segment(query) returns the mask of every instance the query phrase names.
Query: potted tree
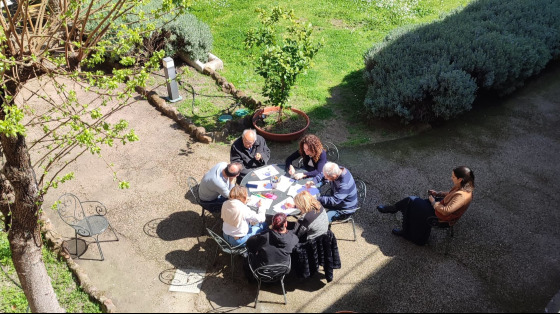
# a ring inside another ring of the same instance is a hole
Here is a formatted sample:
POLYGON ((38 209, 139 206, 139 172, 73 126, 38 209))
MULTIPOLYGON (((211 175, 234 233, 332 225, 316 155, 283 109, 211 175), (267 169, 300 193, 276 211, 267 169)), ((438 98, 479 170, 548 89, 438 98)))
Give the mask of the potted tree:
POLYGON ((289 141, 299 138, 309 126, 309 118, 304 112, 290 107, 287 104, 292 88, 295 84, 298 75, 311 67, 313 58, 322 44, 313 42, 312 37, 312 24, 304 24, 296 19, 292 10, 287 11, 279 7, 275 7, 269 11, 260 8, 256 10, 259 14, 261 26, 250 30, 247 35, 245 42, 246 47, 252 51, 260 53, 258 58, 254 58, 256 53, 251 54, 255 60, 257 74, 264 78, 264 85, 262 91, 263 96, 267 97, 266 103, 270 106, 256 111, 253 117, 253 124, 259 133, 268 140, 289 141), (293 125, 299 115, 303 125, 293 130, 293 125), (289 108, 289 113, 283 110, 289 108))

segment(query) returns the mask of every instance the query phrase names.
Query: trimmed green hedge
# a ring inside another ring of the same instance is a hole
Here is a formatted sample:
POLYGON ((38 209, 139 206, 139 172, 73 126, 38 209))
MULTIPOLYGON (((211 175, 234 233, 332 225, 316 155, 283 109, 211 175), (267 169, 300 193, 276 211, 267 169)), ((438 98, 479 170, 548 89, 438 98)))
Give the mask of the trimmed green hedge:
POLYGON ((454 12, 443 19, 431 24, 399 29, 387 37, 384 42, 373 46, 364 56, 366 69, 364 75, 368 88, 364 105, 377 117, 400 117, 403 122, 447 120, 469 110, 479 91, 489 91, 504 95, 512 92, 524 84, 526 79, 540 72, 548 62, 560 56, 560 0, 513 1, 509 0, 480 0, 472 3, 463 10, 454 12))
POLYGON ((187 13, 179 17, 175 20, 164 26, 163 30, 167 32, 165 49, 168 56, 174 56, 180 51, 188 55, 191 59, 206 62, 208 59, 208 53, 212 50, 213 38, 209 26, 203 22, 199 20, 193 15, 187 13))

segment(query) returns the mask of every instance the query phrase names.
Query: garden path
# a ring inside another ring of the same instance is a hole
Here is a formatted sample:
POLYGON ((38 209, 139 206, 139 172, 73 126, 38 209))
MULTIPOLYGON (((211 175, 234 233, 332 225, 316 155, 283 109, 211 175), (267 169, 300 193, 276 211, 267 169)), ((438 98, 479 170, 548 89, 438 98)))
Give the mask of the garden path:
MULTIPOLYGON (((450 123, 411 137, 342 149, 341 163, 367 182, 369 192, 365 207, 357 214, 357 242, 350 241, 352 229, 349 224, 332 227, 338 239, 343 268, 334 272, 334 281, 328 284, 322 275, 305 282, 287 281, 288 306, 284 306, 279 286, 264 287, 257 310, 252 308, 257 286, 248 284, 238 268, 233 282, 228 268, 229 258, 219 257, 215 266, 208 267, 213 258, 214 246, 206 236, 201 236, 200 208, 186 199, 188 175, 199 179, 214 163, 228 160, 229 146, 221 144, 204 145, 194 142, 168 118, 162 116, 143 100, 117 114, 129 120, 141 140, 126 146, 107 150, 103 157, 114 164, 119 176, 130 181, 131 189, 118 190, 104 161, 92 156, 85 156, 72 166, 76 179, 49 193, 44 201, 47 208, 64 192, 72 192, 82 198, 102 201, 111 210, 108 216, 122 241, 102 244, 106 260, 102 262, 78 260, 97 288, 106 291, 120 312, 255 312, 315 312, 349 310, 361 312, 542 312, 548 301, 560 288, 560 213, 557 208, 560 198, 554 189, 560 185, 560 168, 557 163, 560 152, 560 68, 558 64, 496 107, 480 108, 450 123), (442 254, 441 237, 434 237, 427 247, 418 247, 391 235, 390 231, 397 223, 395 216, 378 214, 374 206, 411 194, 423 195, 428 188, 447 189, 451 185, 450 170, 460 164, 466 164, 475 171, 477 182, 474 203, 459 224, 449 257, 442 254), (172 293, 160 279, 177 267, 207 268, 209 273, 200 294, 172 293)), ((297 145, 272 143, 271 147, 276 161, 281 161, 297 145)), ((54 211, 47 212, 61 236, 72 237, 73 231, 62 224, 54 211)), ((94 245, 85 254, 93 258, 97 253, 94 245)), ((331 127, 325 131, 339 132, 331 127)))

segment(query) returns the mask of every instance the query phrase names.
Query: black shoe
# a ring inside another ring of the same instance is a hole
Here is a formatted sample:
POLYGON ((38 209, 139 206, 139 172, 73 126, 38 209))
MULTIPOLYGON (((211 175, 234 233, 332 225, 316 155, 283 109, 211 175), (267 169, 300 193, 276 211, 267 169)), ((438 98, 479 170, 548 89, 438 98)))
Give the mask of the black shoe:
POLYGON ((392 229, 392 233, 397 236, 403 236, 404 234, 404 230, 400 228, 397 227, 397 228, 392 229))
POLYGON ((378 206, 377 207, 378 211, 382 213, 394 213, 398 212, 398 210, 395 206, 391 205, 380 205, 378 206))

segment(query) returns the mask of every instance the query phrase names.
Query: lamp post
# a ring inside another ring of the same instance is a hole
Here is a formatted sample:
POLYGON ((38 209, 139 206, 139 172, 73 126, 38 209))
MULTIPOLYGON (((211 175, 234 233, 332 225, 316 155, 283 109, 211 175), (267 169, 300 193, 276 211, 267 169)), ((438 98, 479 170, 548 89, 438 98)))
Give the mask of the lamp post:
POLYGON ((163 63, 166 81, 167 83, 168 97, 166 97, 167 101, 172 102, 177 102, 183 98, 179 95, 177 81, 175 80, 176 76, 175 68, 173 59, 171 57, 167 57, 162 59, 162 63, 163 63))

